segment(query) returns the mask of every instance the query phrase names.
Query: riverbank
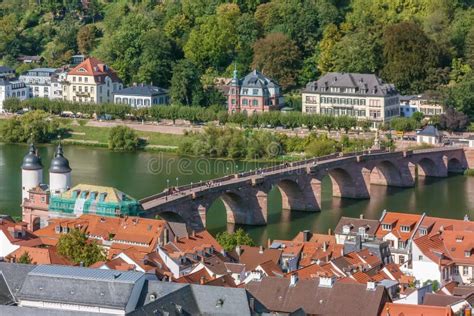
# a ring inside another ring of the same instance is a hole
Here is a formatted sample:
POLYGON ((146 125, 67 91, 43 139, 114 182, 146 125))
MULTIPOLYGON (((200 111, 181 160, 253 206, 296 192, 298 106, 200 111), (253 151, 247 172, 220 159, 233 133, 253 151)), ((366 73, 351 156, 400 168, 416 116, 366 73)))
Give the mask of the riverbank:
MULTIPOLYGON (((82 121, 87 124, 79 124, 81 121, 68 119, 60 119, 60 127, 67 131, 62 141, 70 145, 75 145, 95 147, 107 147, 110 128, 120 124, 115 124, 101 127, 88 125, 92 121, 82 121)), ((177 134, 172 135, 151 131, 138 130, 134 129, 138 136, 138 137, 146 141, 147 144, 144 148, 145 151, 154 151, 177 152, 178 147, 183 140, 185 136, 177 134)), ((7 119, 2 119, 0 122, 0 129, 7 123, 7 119)))

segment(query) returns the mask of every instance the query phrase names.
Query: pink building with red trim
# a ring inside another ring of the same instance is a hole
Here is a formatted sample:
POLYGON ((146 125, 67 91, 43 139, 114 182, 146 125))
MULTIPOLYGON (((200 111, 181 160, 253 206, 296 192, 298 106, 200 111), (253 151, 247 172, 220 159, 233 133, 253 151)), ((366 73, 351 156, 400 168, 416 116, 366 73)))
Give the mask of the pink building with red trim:
POLYGON ((277 110, 284 105, 284 99, 279 85, 274 81, 256 70, 246 75, 243 79, 239 79, 236 70, 234 70, 234 74, 228 90, 228 109, 229 113, 241 112, 251 114, 261 112, 265 112, 273 110, 277 110))

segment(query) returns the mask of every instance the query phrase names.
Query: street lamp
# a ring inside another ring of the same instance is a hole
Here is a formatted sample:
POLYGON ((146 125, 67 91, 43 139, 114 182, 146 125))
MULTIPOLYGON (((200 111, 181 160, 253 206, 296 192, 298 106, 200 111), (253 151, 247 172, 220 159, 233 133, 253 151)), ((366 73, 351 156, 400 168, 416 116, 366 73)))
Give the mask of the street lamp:
POLYGON ((177 178, 176 176, 176 185, 177 189, 179 186, 178 182, 179 180, 178 176, 177 178))

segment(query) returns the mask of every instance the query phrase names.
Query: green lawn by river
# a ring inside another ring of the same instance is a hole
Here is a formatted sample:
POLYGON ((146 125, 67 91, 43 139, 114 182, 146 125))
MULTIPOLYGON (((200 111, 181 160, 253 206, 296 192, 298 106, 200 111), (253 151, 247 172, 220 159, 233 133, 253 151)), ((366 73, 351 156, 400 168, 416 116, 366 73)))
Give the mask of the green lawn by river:
MULTIPOLYGON (((106 127, 98 127, 84 126, 73 124, 73 121, 69 119, 61 119, 61 126, 65 128, 69 131, 69 135, 65 139, 66 142, 72 142, 81 143, 88 145, 106 146, 108 142, 108 137, 110 128, 106 127)), ((184 135, 166 134, 155 132, 136 131, 137 135, 141 138, 146 140, 148 145, 152 148, 167 148, 171 150, 176 149, 184 139, 184 135)), ((0 119, 0 129, 7 123, 7 119, 0 119)))

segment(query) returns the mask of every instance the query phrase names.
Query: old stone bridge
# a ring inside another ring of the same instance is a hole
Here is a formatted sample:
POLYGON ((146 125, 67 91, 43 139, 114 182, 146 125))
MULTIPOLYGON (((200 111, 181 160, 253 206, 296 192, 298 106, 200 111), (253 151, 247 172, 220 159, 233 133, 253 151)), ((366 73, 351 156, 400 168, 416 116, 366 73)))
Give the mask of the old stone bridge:
POLYGON ((460 172, 469 167, 469 156, 473 155, 471 151, 455 147, 443 147, 423 150, 396 152, 372 151, 347 154, 337 154, 285 164, 250 172, 236 174, 213 180, 213 184, 180 186, 175 193, 163 192, 140 200, 145 212, 144 216, 149 217, 171 213, 177 214, 191 227, 197 231, 205 228, 207 211, 215 200, 220 198, 224 202, 229 223, 253 225, 264 225, 267 221, 267 195, 274 185, 281 191, 283 209, 305 211, 319 211, 321 203, 321 183, 324 177, 331 177, 333 197, 364 199, 370 198, 370 185, 378 185, 404 187, 411 187, 415 185, 415 177, 447 177, 448 172, 460 172))

